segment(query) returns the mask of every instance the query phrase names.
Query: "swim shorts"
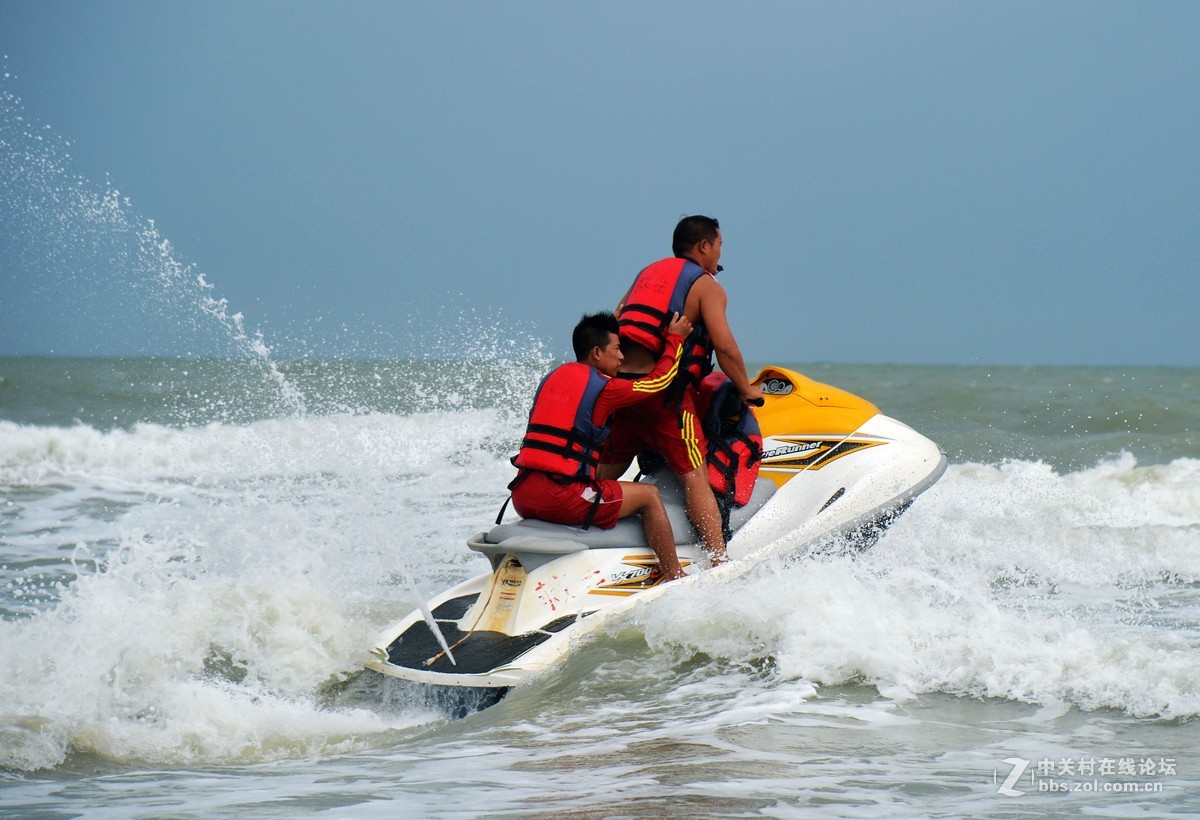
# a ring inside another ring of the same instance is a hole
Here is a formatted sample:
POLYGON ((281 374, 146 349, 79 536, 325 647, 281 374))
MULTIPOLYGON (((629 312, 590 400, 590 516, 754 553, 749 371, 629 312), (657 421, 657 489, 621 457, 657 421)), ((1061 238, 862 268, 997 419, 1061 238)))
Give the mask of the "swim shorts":
POLYGON ((694 389, 686 388, 680 402, 667 402, 657 396, 615 412, 610 420, 612 432, 600 459, 603 464, 626 464, 647 448, 659 453, 666 459, 675 474, 682 475, 704 466, 707 449, 707 443, 695 410, 694 389))
POLYGON ((546 473, 531 470, 525 472, 512 491, 512 505, 519 516, 581 527, 595 506, 595 513, 590 525, 603 529, 610 529, 617 523, 624 490, 617 480, 592 481, 572 481, 563 485, 546 473), (600 503, 595 505, 597 486, 600 491, 600 503))

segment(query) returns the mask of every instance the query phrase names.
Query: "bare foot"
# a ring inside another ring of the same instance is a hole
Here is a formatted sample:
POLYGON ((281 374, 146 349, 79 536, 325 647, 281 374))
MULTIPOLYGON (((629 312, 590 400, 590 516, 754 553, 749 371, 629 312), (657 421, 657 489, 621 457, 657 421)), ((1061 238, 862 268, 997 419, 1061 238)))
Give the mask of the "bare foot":
POLYGON ((654 581, 665 576, 666 581, 678 580, 687 576, 680 566, 669 569, 664 569, 660 563, 652 568, 650 574, 650 578, 654 581))

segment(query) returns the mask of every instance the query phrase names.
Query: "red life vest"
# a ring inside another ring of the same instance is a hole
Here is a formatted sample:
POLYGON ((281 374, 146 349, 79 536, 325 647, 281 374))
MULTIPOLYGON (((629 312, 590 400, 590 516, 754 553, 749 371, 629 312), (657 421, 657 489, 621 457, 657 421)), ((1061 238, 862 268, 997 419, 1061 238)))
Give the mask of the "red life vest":
MULTIPOLYGON (((648 350, 656 357, 661 356, 665 343, 666 329, 675 313, 683 314, 685 303, 691 288, 706 272, 697 264, 687 259, 672 257, 653 263, 638 274, 618 318, 621 341, 635 342, 648 350)), ((680 377, 696 384, 712 370, 711 358, 713 350, 710 339, 702 321, 696 320, 691 334, 685 342, 680 367, 680 377)))
POLYGON ((758 475, 762 452, 761 430, 751 409, 741 399, 731 380, 723 373, 712 373, 701 382, 696 401, 696 407, 708 444, 707 460, 709 482, 726 511, 729 505, 743 506, 749 501, 758 475))
POLYGON ((536 393, 526 432, 519 451, 513 462, 518 468, 536 470, 572 478, 591 480, 595 475, 599 451, 611 432, 608 425, 596 425, 592 420, 597 398, 609 379, 591 366, 576 361, 559 366, 543 379, 536 393))

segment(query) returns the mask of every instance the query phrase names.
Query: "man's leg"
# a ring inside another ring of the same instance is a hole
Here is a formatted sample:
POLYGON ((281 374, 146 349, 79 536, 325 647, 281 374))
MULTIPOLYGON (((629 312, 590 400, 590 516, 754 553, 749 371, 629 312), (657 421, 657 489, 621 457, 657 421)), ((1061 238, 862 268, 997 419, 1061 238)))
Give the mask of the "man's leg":
POLYGON ((707 469, 702 467, 685 474, 676 476, 685 490, 685 504, 687 515, 693 526, 700 534, 714 566, 724 563, 727 558, 720 513, 715 496, 708 481, 707 469))
POLYGON ((660 567, 669 579, 684 578, 684 573, 679 561, 670 522, 657 487, 651 485, 632 482, 620 482, 623 494, 618 516, 623 517, 637 513, 641 514, 644 534, 648 543, 658 557, 660 567))
POLYGON ((623 475, 630 465, 632 460, 621 463, 614 464, 606 463, 602 463, 597 466, 597 480, 617 480, 623 475))
POLYGON ((727 561, 727 556, 719 507, 709 482, 706 460, 707 442, 696 414, 694 389, 690 388, 682 395, 674 430, 677 440, 671 441, 664 454, 685 492, 685 507, 689 520, 701 536, 713 566, 727 561))

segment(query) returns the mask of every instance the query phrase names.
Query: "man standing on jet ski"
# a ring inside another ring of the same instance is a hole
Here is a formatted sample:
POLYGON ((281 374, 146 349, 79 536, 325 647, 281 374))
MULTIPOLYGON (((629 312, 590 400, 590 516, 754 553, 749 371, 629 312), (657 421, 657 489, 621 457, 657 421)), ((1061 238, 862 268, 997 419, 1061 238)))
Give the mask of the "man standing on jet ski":
POLYGON ((520 472, 509 486, 513 505, 520 516, 575 526, 612 528, 620 518, 640 512, 646 540, 659 559, 659 567, 669 580, 685 576, 677 555, 673 532, 658 489, 653 485, 596 477, 599 453, 609 435, 609 418, 616 409, 653 401, 673 383, 680 368, 683 342, 694 326, 686 317, 676 314, 665 328, 665 341, 661 354, 644 376, 632 379, 615 379, 624 358, 619 344, 617 319, 607 312, 584 316, 573 331, 572 342, 577 361, 559 366, 543 379, 536 394, 525 436, 514 461, 520 472))
POLYGON ((624 355, 621 376, 636 380, 652 370, 667 344, 670 316, 680 313, 694 325, 684 345, 684 357, 674 384, 660 398, 623 410, 614 421, 613 432, 597 475, 606 479, 622 474, 634 456, 648 448, 663 455, 685 490, 688 518, 701 536, 714 565, 727 560, 719 506, 709 484, 706 463, 707 443, 694 405, 699 383, 712 369, 712 353, 745 402, 761 404, 762 390, 750 383, 743 358, 726 318, 727 294, 717 280, 723 240, 717 219, 695 214, 681 219, 674 230, 672 246, 674 256, 651 264, 640 272, 617 308, 621 351, 624 355))

